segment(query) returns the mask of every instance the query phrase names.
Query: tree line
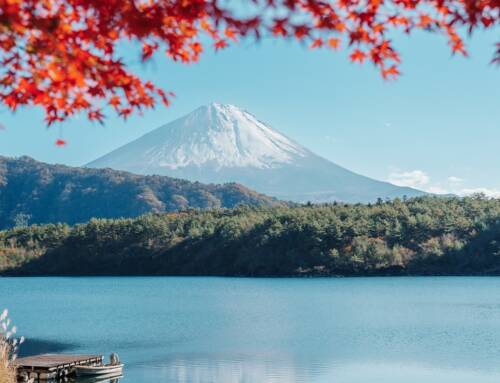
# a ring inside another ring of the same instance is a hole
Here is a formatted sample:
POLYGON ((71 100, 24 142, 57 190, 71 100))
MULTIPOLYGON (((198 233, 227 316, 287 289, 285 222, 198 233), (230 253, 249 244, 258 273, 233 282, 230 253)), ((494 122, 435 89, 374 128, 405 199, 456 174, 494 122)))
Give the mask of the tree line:
POLYGON ((35 225, 0 231, 0 269, 3 274, 20 275, 209 275, 232 276, 342 276, 369 275, 500 275, 500 201, 478 195, 471 197, 421 197, 407 200, 379 201, 374 204, 334 204, 294 206, 262 207, 239 206, 231 209, 190 210, 172 213, 150 214, 128 219, 92 219, 88 223, 71 226, 64 224, 35 225))

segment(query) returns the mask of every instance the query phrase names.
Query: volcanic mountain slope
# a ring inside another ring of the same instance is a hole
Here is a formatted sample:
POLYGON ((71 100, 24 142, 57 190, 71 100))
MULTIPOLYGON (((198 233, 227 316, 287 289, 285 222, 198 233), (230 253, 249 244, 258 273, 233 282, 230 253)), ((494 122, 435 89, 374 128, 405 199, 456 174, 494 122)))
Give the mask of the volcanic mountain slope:
POLYGON ((87 167, 120 169, 140 174, 156 174, 209 183, 238 182, 258 191, 284 200, 322 202, 340 201, 351 202, 370 202, 379 198, 412 197, 426 194, 418 190, 375 180, 355 173, 319 156, 270 127, 245 110, 232 105, 213 103, 199 108, 187 115, 155 130, 135 140, 88 164, 87 167))
POLYGON ((28 157, 8 158, 0 156, 0 229, 23 223, 52 223, 57 222, 74 223, 85 222, 94 217, 101 218, 133 217, 150 212, 160 212, 182 210, 192 208, 234 207, 241 204, 256 206, 272 206, 283 204, 273 198, 255 192, 235 183, 220 185, 209 185, 161 176, 146 176, 108 169, 93 169, 44 164, 28 157))

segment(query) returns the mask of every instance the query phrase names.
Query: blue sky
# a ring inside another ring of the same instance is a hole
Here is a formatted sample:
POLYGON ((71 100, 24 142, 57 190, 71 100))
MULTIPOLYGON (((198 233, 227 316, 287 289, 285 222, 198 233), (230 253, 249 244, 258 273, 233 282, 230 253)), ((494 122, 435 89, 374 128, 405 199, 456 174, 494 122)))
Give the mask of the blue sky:
POLYGON ((160 107, 141 116, 135 116, 125 122, 109 113, 105 126, 93 125, 81 117, 47 130, 41 111, 31 108, 21 110, 14 114, 0 108, 0 122, 7 128, 0 131, 0 154, 10 156, 28 155, 45 162, 82 165, 204 104, 214 101, 234 104, 245 108, 262 120, 319 154, 356 172, 376 178, 436 192, 468 193, 483 190, 500 197, 500 68, 490 65, 498 35, 480 33, 467 40, 470 58, 452 57, 443 37, 424 33, 408 36, 398 36, 397 42, 403 61, 401 78, 394 82, 384 82, 370 64, 356 65, 349 63, 346 51, 312 51, 296 42, 268 40, 259 42, 247 41, 218 53, 207 50, 199 63, 187 66, 170 62, 160 56, 144 66, 130 54, 129 64, 135 71, 178 95, 169 109, 160 107), (60 133, 70 144, 60 149, 53 144, 60 133))

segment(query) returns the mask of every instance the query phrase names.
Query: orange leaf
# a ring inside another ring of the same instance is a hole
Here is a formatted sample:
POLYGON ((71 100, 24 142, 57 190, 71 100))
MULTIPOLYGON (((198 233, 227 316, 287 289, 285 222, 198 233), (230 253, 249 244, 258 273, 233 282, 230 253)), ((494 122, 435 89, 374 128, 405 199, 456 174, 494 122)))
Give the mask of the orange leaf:
POLYGON ((333 49, 338 49, 340 46, 340 39, 336 38, 332 38, 328 39, 328 45, 333 49))
POLYGON ((109 104, 116 108, 116 107, 120 105, 121 103, 120 97, 116 95, 115 95, 111 97, 109 101, 109 104))
POLYGON ((324 42, 323 41, 323 40, 319 38, 315 38, 317 39, 314 39, 311 45, 312 50, 313 49, 317 48, 322 47, 324 42))
POLYGON ((230 39, 236 42, 237 40, 237 35, 235 31, 231 29, 227 28, 226 28, 224 32, 225 36, 230 39))
POLYGON ((223 39, 220 39, 214 43, 214 46, 216 51, 222 49, 226 48, 228 45, 227 41, 223 39))
POLYGON ((192 50, 195 54, 196 55, 200 54, 203 50, 203 49, 202 45, 198 42, 195 42, 191 44, 191 48, 192 50))
POLYGON ((351 53, 350 58, 352 62, 356 62, 363 63, 366 58, 366 54, 362 51, 358 49, 356 49, 351 53))
POLYGON ((144 61, 150 58, 158 48, 158 44, 155 43, 155 44, 144 43, 142 47, 142 60, 144 61))
POLYGON ((296 38, 300 40, 306 36, 308 36, 310 31, 308 26, 296 26, 295 29, 294 33, 296 38))
POLYGON ((425 28, 432 24, 433 20, 431 17, 425 14, 424 14, 420 16, 420 20, 418 24, 417 25, 422 28, 425 28))
POLYGON ((397 78, 400 74, 400 72, 396 66, 392 66, 390 67, 382 70, 382 77, 387 80, 388 79, 393 79, 397 78))

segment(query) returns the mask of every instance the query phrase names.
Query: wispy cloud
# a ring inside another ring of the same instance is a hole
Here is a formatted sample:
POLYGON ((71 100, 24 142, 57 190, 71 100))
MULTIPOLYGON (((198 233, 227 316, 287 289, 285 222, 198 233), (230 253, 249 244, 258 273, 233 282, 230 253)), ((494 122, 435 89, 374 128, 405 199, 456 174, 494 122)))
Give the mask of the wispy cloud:
POLYGON ((459 195, 467 195, 478 194, 480 193, 492 198, 500 198, 500 189, 484 188, 466 188, 461 190, 459 195))
POLYGON ((395 170, 391 171, 387 179, 387 181, 398 186, 405 186, 419 189, 434 194, 453 194, 461 196, 466 196, 476 194, 483 194, 491 198, 500 198, 500 189, 481 187, 463 187, 464 179, 460 177, 452 175, 447 177, 443 182, 434 182, 425 170, 416 169, 416 170, 405 171, 395 170))
POLYGON ((403 172, 394 171, 389 174, 388 181, 398 186, 405 186, 417 188, 422 188, 426 186, 430 182, 430 178, 427 173, 421 170, 413 170, 411 171, 401 171, 403 172))

